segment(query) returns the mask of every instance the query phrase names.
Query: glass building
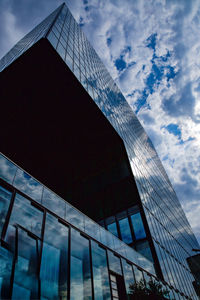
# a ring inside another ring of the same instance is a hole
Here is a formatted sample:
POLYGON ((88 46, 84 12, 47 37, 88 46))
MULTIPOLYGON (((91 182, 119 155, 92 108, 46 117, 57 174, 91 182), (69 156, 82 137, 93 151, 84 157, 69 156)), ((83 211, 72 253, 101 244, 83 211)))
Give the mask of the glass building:
POLYGON ((187 258, 193 255, 192 249, 199 246, 165 171, 151 142, 137 118, 67 7, 63 4, 14 46, 0 61, 0 73, 2 108, 0 124, 1 128, 0 185, 0 228, 1 236, 0 259, 0 291, 1 299, 82 299, 86 300, 131 299, 131 288, 135 282, 143 281, 147 288, 152 278, 168 291, 166 299, 198 299, 193 286, 195 279, 187 263, 187 258))

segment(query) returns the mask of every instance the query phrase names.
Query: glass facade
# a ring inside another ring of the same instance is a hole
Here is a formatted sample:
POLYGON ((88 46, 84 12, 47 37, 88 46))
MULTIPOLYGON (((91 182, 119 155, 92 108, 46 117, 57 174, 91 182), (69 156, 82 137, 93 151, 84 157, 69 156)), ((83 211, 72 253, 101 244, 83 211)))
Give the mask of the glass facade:
MULTIPOLYGON (((12 184, 5 180, 5 171, 11 170, 11 174, 7 174, 11 179, 12 169, 16 167, 12 182, 19 171, 23 172, 27 181, 35 181, 32 177, 25 175, 25 172, 13 164, 13 168, 5 169, 6 165, 12 166, 12 162, 1 155, 0 187, 1 195, 1 214, 3 214, 0 253, 0 299, 7 299, 84 299, 99 300, 124 299, 131 296, 130 286, 144 278, 156 277, 153 264, 143 256, 131 248, 101 226, 91 220, 58 196, 36 181, 39 191, 42 187, 42 196, 39 202, 31 198, 33 192, 27 189, 25 193, 19 190, 12 184), (57 205, 58 199, 63 202, 65 214, 57 215, 57 205), (52 210, 48 206, 48 201, 44 201, 44 195, 52 200, 52 210), (82 228, 77 220, 82 220, 82 228)), ((180 293, 164 282, 170 292, 177 295, 177 299, 181 299, 180 293)), ((190 299, 185 296, 183 299, 190 299)))
MULTIPOLYGON (((111 282, 118 282, 125 277, 124 289, 129 293, 127 285, 131 277, 131 267, 136 280, 143 275, 144 270, 155 276, 153 264, 142 255, 126 245, 138 240, 135 248, 151 260, 151 253, 148 243, 147 234, 143 223, 144 219, 139 211, 104 225, 111 233, 81 213, 65 201, 50 191, 36 180, 2 156, 0 157, 2 185, 0 189, 0 213, 2 217, 0 225, 2 244, 0 254, 8 266, 0 275, 0 283, 2 296, 8 292, 9 281, 12 299, 33 298, 40 293, 42 299, 56 299, 61 298, 80 299, 109 299, 115 289, 116 300, 120 291, 111 287, 111 282), (112 272, 116 275, 112 281, 107 273, 112 272), (104 270, 96 268, 100 261, 104 266, 104 270), (58 222, 58 218, 63 220, 64 224, 58 222), (91 244, 91 240, 100 245, 91 244), (133 263, 142 269, 133 267, 133 263), (77 252, 77 242, 80 248, 77 252), (122 258, 128 262, 122 263, 122 258), (61 242, 66 239, 66 244, 61 242)), ((187 265, 186 258, 192 255, 192 249, 199 246, 164 169, 150 140, 122 94, 66 6, 62 5, 19 42, 0 62, 1 71, 16 59, 24 52, 40 39, 46 38, 51 44, 88 93, 123 140, 140 197, 143 211, 148 225, 152 242, 161 268, 165 283, 172 288, 173 294, 176 299, 196 299, 195 292, 192 283, 194 279, 187 265)))

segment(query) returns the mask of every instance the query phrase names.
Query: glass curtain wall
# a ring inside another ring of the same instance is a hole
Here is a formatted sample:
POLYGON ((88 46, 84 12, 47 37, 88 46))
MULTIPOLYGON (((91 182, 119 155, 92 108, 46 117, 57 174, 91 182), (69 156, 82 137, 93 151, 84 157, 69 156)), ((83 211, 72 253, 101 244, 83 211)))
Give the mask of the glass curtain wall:
MULTIPOLYGON (((2 203, 7 203, 7 205, 2 205, 0 213, 4 215, 4 224, 2 223, 4 233, 1 238, 0 255, 0 299, 34 299, 49 300, 53 299, 88 300, 107 300, 116 299, 125 300, 131 297, 131 287, 134 283, 143 280, 147 285, 150 278, 157 279, 134 264, 127 260, 118 253, 114 252, 95 240, 95 238, 88 235, 75 228, 35 201, 28 198, 22 193, 11 186, 9 186, 1 181, 0 187, 2 203)), ((172 299, 172 294, 175 299, 187 299, 178 292, 176 292, 166 284, 162 285, 168 288, 172 299)), ((110 238, 115 238, 111 234, 110 238)))

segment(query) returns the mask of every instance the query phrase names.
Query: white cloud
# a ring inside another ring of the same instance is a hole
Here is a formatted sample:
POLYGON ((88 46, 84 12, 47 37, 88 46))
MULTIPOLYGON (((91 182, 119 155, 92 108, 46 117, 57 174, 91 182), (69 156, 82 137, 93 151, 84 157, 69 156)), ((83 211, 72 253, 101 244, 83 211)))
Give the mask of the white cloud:
POLYGON ((16 26, 16 18, 14 14, 12 14, 9 10, 2 13, 2 21, 4 25, 4 33, 3 31, 4 38, 1 38, 2 40, 1 52, 0 53, 4 54, 6 50, 10 49, 13 45, 13 44, 17 43, 18 40, 21 39, 24 33, 16 26))

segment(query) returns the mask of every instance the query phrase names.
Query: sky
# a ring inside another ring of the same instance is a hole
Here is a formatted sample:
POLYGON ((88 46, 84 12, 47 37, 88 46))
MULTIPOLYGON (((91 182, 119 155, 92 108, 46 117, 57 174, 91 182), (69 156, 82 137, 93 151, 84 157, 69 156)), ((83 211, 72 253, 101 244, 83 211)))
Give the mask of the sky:
MULTIPOLYGON (((75 18, 81 25, 89 40, 104 63, 111 75, 118 85, 151 139, 164 166, 196 236, 200 243, 200 94, 200 0, 70 0, 65 1, 75 18)), ((63 2, 59 0, 0 0, 0 58, 4 55, 14 44, 63 2)))

